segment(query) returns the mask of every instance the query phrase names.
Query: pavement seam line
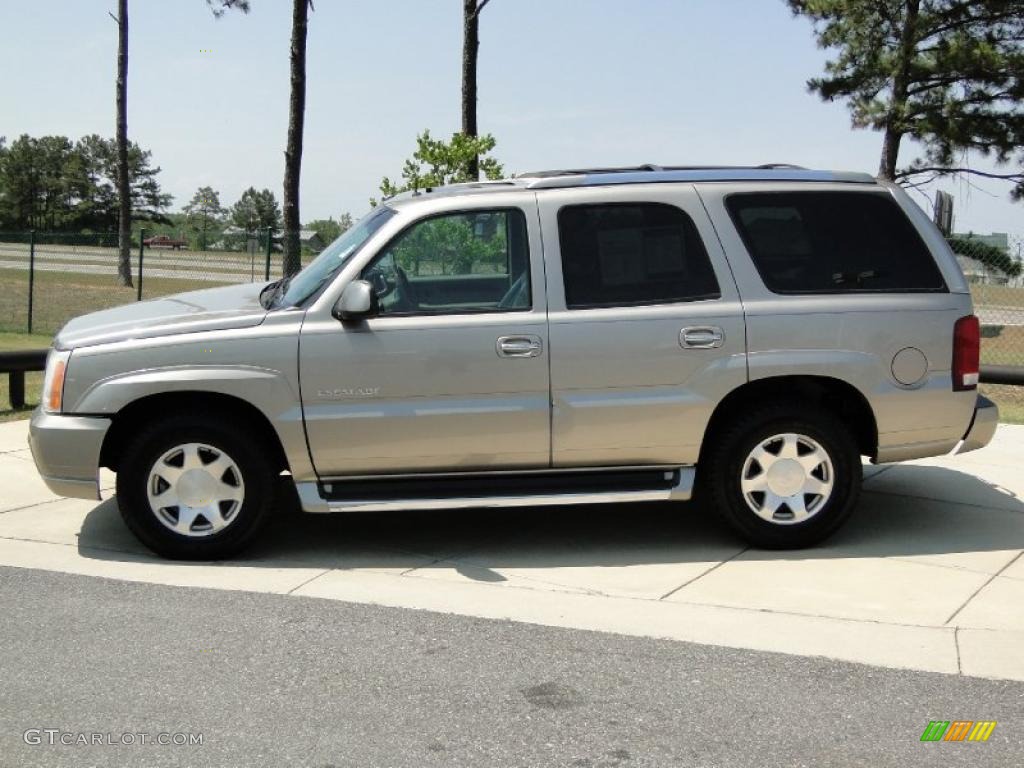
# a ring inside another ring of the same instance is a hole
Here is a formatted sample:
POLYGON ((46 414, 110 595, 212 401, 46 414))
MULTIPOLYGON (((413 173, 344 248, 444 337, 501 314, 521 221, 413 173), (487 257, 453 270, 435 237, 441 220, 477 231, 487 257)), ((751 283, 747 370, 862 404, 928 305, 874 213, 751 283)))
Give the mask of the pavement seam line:
POLYGON ((53 499, 34 503, 8 509, 0 510, 0 514, 2 514, 29 509, 35 507, 47 505, 69 500, 65 497, 58 497, 53 499))
MULTIPOLYGON (((132 555, 143 557, 152 557, 152 555, 148 550, 142 551, 138 551, 88 545, 83 545, 79 543, 58 542, 5 535, 0 535, 0 540, 11 541, 34 544, 52 545, 66 547, 72 547, 82 550, 132 555)), ((47 568, 40 568, 39 570, 51 571, 47 568)), ((65 572, 63 571, 52 571, 50 572, 65 572)))
POLYGON ((291 595, 299 589, 306 586, 317 579, 335 570, 331 568, 328 568, 292 588, 285 593, 287 595, 291 595))
MULTIPOLYGON (((964 566, 939 563, 923 562, 900 556, 881 556, 886 560, 911 565, 915 565, 954 571, 964 574, 972 574, 980 576, 987 576, 991 575, 988 571, 980 570, 964 566)), ((1016 579, 1017 577, 1004 576, 1003 578, 1016 579)))
MULTIPOLYGON (((1020 514, 1020 510, 1008 509, 1002 507, 979 504, 963 501, 957 501, 926 496, 920 496, 912 494, 884 491, 869 489, 864 489, 864 492, 879 495, 885 495, 893 497, 914 499, 931 501, 959 506, 963 506, 992 511, 1004 511, 1014 514, 1020 514)), ((1012 498, 1020 499, 1016 496, 1012 498)))
POLYGON ((960 612, 979 594, 1002 573, 1024 556, 1024 550, 1022 550, 998 571, 992 575, 976 590, 954 611, 946 621, 944 625, 949 625, 960 612))
POLYGON ((960 647, 959 644, 959 634, 960 628, 955 626, 954 631, 954 639, 957 662, 957 674, 961 676, 963 675, 962 668, 960 647))
POLYGON ((742 549, 730 557, 716 564, 694 577, 686 581, 682 584, 666 593, 656 600, 662 601, 681 590, 685 587, 691 584, 738 557, 752 548, 748 546, 742 549))
MULTIPOLYGON (((399 573, 398 576, 405 576, 423 568, 428 568, 444 561, 444 558, 438 558, 422 565, 412 567, 399 573)), ((415 553, 405 553, 408 554, 417 554, 415 553)))
POLYGON ((890 464, 881 468, 877 471, 862 479, 862 487, 874 479, 889 471, 897 466, 896 464, 890 464))

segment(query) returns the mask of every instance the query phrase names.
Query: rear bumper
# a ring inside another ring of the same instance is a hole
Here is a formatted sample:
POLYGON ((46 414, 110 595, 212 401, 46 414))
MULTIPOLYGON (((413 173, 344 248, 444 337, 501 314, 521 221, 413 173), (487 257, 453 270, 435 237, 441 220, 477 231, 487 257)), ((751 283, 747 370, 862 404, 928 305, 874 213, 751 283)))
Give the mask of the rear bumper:
POLYGON ((959 454, 982 448, 990 442, 996 430, 999 416, 996 404, 979 394, 972 422, 955 453, 959 454))
POLYGON ((100 500, 98 478, 100 453, 105 435, 111 424, 110 419, 45 413, 38 407, 31 418, 28 442, 37 468, 47 486, 57 495, 96 500, 100 500))

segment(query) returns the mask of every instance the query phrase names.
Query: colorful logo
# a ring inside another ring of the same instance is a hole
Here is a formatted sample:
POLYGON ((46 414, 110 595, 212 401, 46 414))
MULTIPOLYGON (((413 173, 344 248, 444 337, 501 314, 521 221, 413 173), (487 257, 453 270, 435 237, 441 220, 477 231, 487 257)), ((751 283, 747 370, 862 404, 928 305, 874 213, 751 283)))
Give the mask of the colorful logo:
POLYGON ((930 721, 921 736, 920 741, 970 741, 983 742, 988 740, 997 725, 997 721, 930 721))

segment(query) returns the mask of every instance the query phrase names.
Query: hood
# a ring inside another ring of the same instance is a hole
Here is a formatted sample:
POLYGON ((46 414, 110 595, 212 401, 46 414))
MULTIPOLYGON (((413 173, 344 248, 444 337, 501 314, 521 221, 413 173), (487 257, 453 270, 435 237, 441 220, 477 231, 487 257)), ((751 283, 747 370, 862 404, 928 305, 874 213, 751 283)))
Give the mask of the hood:
POLYGON ((184 333, 252 327, 261 324, 268 311, 259 303, 259 296, 266 283, 248 283, 189 292, 126 305, 84 315, 73 319, 64 326, 55 339, 54 346, 61 349, 184 333))

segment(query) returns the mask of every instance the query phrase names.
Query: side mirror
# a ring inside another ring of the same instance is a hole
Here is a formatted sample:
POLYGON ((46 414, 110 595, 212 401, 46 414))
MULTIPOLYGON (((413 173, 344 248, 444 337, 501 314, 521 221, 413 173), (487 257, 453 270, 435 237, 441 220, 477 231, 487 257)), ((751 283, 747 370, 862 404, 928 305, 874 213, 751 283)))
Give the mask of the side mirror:
POLYGON ((354 280, 347 285, 334 307, 332 313, 335 318, 344 321, 358 320, 376 315, 378 310, 377 295, 371 283, 365 280, 354 280))

